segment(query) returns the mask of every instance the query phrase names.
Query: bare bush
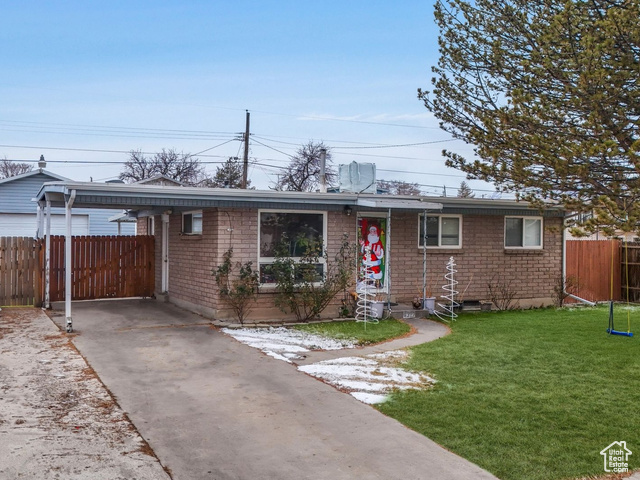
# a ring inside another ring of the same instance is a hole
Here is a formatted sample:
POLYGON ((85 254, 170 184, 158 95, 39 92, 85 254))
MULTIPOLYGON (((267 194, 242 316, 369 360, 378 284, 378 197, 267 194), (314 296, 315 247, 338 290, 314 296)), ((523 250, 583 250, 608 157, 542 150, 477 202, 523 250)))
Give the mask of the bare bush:
POLYGON ((491 300, 495 306, 499 311, 514 309, 518 307, 518 303, 516 299, 517 292, 512 285, 512 281, 508 280, 501 276, 495 276, 488 282, 489 295, 491 300))
POLYGON ((562 307, 566 298, 577 293, 579 288, 579 284, 578 279, 574 276, 570 276, 566 277, 559 275, 556 280, 554 288, 554 304, 558 307, 562 307))

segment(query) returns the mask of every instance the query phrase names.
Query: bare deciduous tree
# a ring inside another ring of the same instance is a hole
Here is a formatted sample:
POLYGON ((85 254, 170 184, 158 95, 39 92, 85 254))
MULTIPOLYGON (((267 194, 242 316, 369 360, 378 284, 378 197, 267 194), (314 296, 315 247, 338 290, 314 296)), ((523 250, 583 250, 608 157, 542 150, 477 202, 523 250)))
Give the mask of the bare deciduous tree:
POLYGON ((325 175, 327 184, 332 184, 335 180, 337 176, 335 169, 331 166, 332 160, 330 149, 322 142, 317 143, 310 141, 299 148, 286 169, 286 173, 281 174, 273 189, 281 191, 315 191, 319 186, 320 182, 321 164, 320 166, 321 150, 326 150, 326 160, 325 175))
POLYGON ((27 163, 21 163, 5 159, 0 162, 0 179, 8 178, 22 174, 33 170, 33 166, 27 163))
POLYGON ((174 149, 163 150, 150 157, 145 156, 140 150, 132 150, 129 155, 129 159, 125 163, 124 170, 120 173, 119 178, 124 181, 130 183, 153 177, 157 175, 162 175, 189 185, 197 185, 206 177, 204 169, 199 160, 190 154, 178 153, 174 149))
POLYGON ((385 190, 385 194, 394 195, 412 195, 417 196, 421 195, 421 191, 418 184, 397 180, 393 180, 389 181, 385 180, 379 180, 377 183, 378 189, 385 190))

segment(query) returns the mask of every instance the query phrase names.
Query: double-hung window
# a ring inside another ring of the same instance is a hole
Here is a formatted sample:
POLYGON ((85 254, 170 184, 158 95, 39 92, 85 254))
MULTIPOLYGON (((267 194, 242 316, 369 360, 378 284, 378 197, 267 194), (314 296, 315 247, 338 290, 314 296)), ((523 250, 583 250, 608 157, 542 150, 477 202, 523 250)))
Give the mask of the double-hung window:
POLYGON ((317 279, 320 283, 324 278, 326 265, 322 253, 325 249, 324 240, 326 236, 326 212, 308 211, 284 211, 262 210, 259 213, 259 267, 261 284, 274 284, 275 280, 271 266, 278 255, 290 258, 295 262, 299 262, 303 257, 313 251, 318 254, 317 263, 313 264, 317 273, 317 279))
POLYGON ((543 226, 541 217, 505 217, 505 248, 520 248, 537 249, 542 248, 542 242, 543 226))
MULTIPOLYGON (((426 220, 426 246, 429 248, 435 247, 446 248, 460 248, 462 244, 461 237, 461 231, 462 221, 461 216, 432 215, 427 215, 426 220)), ((424 215, 420 215, 419 228, 419 247, 424 247, 424 215)))
POLYGON ((182 216, 182 233, 189 235, 201 235, 202 233, 203 217, 202 210, 196 211, 184 212, 182 216))

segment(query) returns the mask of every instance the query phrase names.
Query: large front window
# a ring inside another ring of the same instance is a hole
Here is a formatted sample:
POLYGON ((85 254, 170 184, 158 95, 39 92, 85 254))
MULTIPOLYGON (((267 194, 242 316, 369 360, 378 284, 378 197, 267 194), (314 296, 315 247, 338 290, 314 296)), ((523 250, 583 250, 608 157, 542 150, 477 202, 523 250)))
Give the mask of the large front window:
POLYGON ((510 248, 542 248, 542 218, 536 217, 505 217, 505 247, 510 248))
POLYGON ((322 254, 324 247, 324 239, 326 235, 326 214, 322 212, 294 212, 272 211, 259 211, 259 256, 260 282, 264 284, 272 284, 276 282, 271 270, 271 267, 277 256, 288 257, 297 262, 313 251, 320 253, 316 267, 319 280, 323 279, 325 264, 322 254))
MULTIPOLYGON (((431 216, 427 215, 426 228, 426 247, 461 248, 461 217, 457 216, 431 216)), ((419 225, 419 246, 423 247, 425 243, 424 240, 424 215, 421 215, 419 225)))

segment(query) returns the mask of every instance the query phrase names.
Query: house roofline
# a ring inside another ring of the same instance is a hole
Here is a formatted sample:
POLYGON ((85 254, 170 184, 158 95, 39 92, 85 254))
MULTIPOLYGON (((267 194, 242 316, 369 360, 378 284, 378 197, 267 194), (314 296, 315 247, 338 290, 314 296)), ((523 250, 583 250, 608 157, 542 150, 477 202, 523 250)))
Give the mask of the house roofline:
POLYGON ((57 181, 67 182, 71 182, 72 180, 49 171, 44 169, 38 169, 32 170, 28 172, 14 176, 5 178, 0 180, 0 184, 6 183, 36 175, 37 174, 43 174, 49 176, 53 178, 57 181))
MULTIPOLYGON (((337 210, 350 206, 365 211, 388 209, 399 210, 440 210, 444 213, 497 214, 542 215, 541 211, 531 208, 528 203, 511 200, 414 196, 390 196, 373 194, 302 192, 233 189, 154 185, 66 182, 46 182, 36 196, 37 202, 49 198, 54 206, 63 206, 65 197, 76 191, 74 205, 92 208, 123 208, 133 210, 140 210, 157 208, 179 210, 198 208, 227 207, 290 208, 294 205, 298 208, 337 210)), ((544 211, 546 216, 563 216, 563 209, 557 206, 551 206, 544 211)))

